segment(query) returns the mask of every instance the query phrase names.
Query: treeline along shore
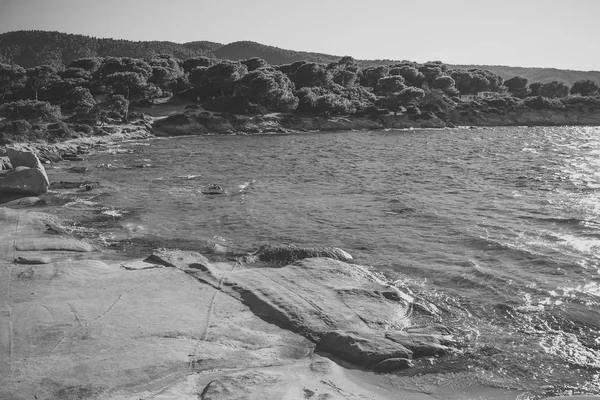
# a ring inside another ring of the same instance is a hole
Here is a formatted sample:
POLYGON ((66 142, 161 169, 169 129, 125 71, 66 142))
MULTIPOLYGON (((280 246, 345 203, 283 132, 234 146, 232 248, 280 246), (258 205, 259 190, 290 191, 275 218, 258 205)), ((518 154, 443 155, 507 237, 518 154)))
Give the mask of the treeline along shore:
POLYGON ((154 124, 153 133, 159 135, 222 133, 247 133, 388 128, 529 125, 600 125, 600 85, 589 79, 576 81, 570 86, 560 81, 532 82, 518 76, 507 79, 483 68, 457 69, 438 61, 422 63, 403 61, 387 65, 361 67, 359 62, 348 56, 326 63, 299 61, 288 64, 272 65, 257 57, 234 61, 202 56, 179 59, 169 53, 142 58, 112 56, 79 58, 64 66, 40 65, 24 68, 16 64, 0 63, 0 144, 40 141, 57 142, 76 137, 108 134, 106 127, 145 119, 145 113, 156 116, 167 116, 154 124))

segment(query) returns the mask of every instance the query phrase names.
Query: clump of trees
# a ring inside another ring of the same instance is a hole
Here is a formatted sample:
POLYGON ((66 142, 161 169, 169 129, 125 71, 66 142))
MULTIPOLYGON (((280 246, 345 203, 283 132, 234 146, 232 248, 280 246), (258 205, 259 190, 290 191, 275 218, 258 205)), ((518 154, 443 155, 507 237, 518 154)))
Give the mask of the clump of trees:
POLYGON ((0 63, 0 118, 4 118, 4 128, 16 132, 38 129, 26 124, 58 123, 58 121, 91 126, 128 120, 130 106, 150 105, 159 99, 163 101, 175 97, 191 100, 212 111, 246 114, 262 114, 272 112, 296 113, 326 116, 351 115, 378 117, 385 115, 403 115, 407 118, 448 118, 453 109, 507 112, 520 107, 557 110, 566 107, 597 107, 592 100, 576 101, 571 96, 600 96, 600 84, 590 80, 578 81, 571 87, 559 81, 529 83, 526 78, 516 76, 506 80, 498 75, 483 69, 453 69, 438 60, 421 64, 408 61, 387 65, 379 65, 360 68, 356 60, 348 56, 326 63, 300 61, 274 66, 257 57, 237 61, 221 60, 202 55, 181 59, 165 54, 143 58, 121 57, 85 57, 76 59, 61 69, 51 65, 42 65, 26 68, 17 65, 0 63), (480 92, 494 92, 498 98, 479 99, 480 92))

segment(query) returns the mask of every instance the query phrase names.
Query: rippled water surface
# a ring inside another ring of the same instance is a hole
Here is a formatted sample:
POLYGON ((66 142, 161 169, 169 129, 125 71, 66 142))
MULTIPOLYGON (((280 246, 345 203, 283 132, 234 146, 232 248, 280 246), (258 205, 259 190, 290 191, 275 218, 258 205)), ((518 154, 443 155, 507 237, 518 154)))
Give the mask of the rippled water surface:
MULTIPOLYGON (((85 212, 82 224, 98 230, 108 243, 148 243, 161 246, 205 249, 216 243, 238 251, 249 251, 269 242, 283 242, 306 246, 338 246, 350 252, 360 264, 370 265, 439 306, 439 321, 453 328, 457 337, 465 343, 461 353, 415 367, 397 378, 426 389, 434 379, 439 388, 460 381, 524 391, 523 399, 552 394, 600 392, 600 128, 580 127, 508 128, 322 133, 275 136, 202 136, 123 144, 120 149, 134 149, 134 154, 95 154, 84 161, 91 169, 83 178, 101 181, 106 191, 99 195, 92 192, 63 208, 64 214, 85 212), (201 193, 212 182, 225 187, 227 195, 213 196, 201 193), (145 164, 153 167, 130 168, 145 164)), ((82 177, 66 173, 66 164, 49 171, 54 179, 75 180, 82 177)))

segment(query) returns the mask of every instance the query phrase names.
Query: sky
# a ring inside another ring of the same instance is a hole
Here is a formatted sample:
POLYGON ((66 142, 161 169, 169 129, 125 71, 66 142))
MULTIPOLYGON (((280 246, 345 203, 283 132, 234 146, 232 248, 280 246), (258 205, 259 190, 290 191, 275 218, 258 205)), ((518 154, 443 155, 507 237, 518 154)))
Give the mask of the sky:
POLYGON ((162 40, 180 43, 203 40, 224 43, 247 40, 287 49, 324 53, 341 56, 349 55, 357 59, 385 59, 418 61, 440 60, 450 64, 503 65, 581 70, 600 70, 600 0, 360 0, 212 0, 0 0, 0 33, 18 30, 46 30, 128 40, 162 40))

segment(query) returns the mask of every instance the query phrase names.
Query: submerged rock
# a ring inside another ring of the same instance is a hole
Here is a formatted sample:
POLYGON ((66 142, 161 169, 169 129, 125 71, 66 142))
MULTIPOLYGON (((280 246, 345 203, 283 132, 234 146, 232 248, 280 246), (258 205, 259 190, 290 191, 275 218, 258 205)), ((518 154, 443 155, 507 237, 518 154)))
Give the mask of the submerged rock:
POLYGON ((275 245, 266 245, 262 247, 256 252, 254 254, 259 260, 269 262, 280 262, 287 263, 308 258, 321 257, 325 257, 343 261, 348 261, 354 258, 344 250, 334 247, 308 248, 303 248, 292 245, 277 244, 275 245))

